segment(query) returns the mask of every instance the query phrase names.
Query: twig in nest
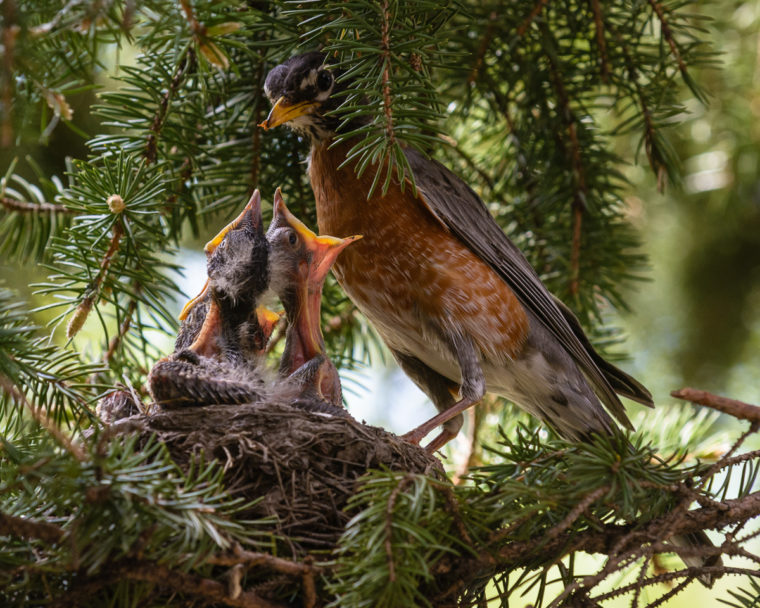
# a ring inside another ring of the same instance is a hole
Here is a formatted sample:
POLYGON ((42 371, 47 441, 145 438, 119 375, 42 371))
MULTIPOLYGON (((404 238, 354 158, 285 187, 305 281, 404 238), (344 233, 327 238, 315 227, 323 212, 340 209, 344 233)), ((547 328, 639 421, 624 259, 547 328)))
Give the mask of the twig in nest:
POLYGON ((236 546, 232 553, 223 554, 212 556, 205 561, 210 564, 228 566, 243 565, 249 568, 257 566, 262 566, 280 573, 297 576, 301 576, 310 571, 319 572, 319 568, 311 565, 307 565, 276 557, 270 554, 254 552, 243 550, 240 546, 236 546))

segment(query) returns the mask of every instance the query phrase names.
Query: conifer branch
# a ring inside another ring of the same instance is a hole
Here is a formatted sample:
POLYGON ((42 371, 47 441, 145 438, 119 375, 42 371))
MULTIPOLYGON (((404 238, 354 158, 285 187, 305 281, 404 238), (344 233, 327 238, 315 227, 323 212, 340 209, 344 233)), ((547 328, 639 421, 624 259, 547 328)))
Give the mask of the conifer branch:
POLYGON ((498 564, 518 567, 536 558, 540 563, 549 563, 563 555, 578 551, 623 556, 640 549, 642 542, 655 542, 659 539, 710 529, 717 529, 755 517, 760 510, 760 491, 740 498, 727 500, 684 512, 671 521, 670 514, 654 519, 639 527, 634 528, 628 524, 606 524, 603 530, 593 530, 577 533, 571 536, 567 533, 559 533, 546 542, 544 536, 532 540, 509 543, 498 551, 498 564), (667 533, 663 536, 663 529, 667 529, 667 533))
MULTIPOLYGON (((570 272, 569 291, 571 296, 576 297, 579 293, 581 245, 583 214, 586 207, 586 198, 588 193, 582 156, 582 149, 578 138, 575 115, 570 105, 569 97, 562 80, 559 69, 552 55, 552 50, 548 49, 545 53, 550 68, 551 80, 555 90, 559 104, 559 113, 566 127, 570 143, 570 151, 573 167, 573 178, 574 182, 572 208, 573 224, 570 263, 570 272)), ((541 26, 545 40, 550 38, 545 26, 541 26)), ((564 141, 560 140, 564 148, 564 141)))
POLYGON ((394 489, 390 493, 385 509, 385 530, 384 547, 387 560, 388 572, 388 580, 392 583, 396 581, 395 561, 393 555, 392 541, 393 513, 396 501, 398 497, 413 480, 414 478, 410 473, 401 478, 394 489))
MULTIPOLYGON (((110 340, 107 350, 103 358, 104 363, 110 363, 115 353, 131 327, 133 317, 138 307, 138 300, 135 298, 131 298, 127 307, 122 322, 119 327, 118 333, 110 340)), ((140 291, 140 285, 134 285, 135 295, 138 295, 140 291)))
POLYGON ((252 591, 244 591, 236 598, 232 598, 228 593, 226 585, 211 579, 201 577, 166 567, 156 563, 146 562, 145 563, 127 564, 116 569, 116 575, 130 580, 149 582, 160 586, 169 588, 184 595, 189 595, 209 601, 220 602, 224 605, 237 608, 286 608, 283 604, 272 602, 263 598, 252 591))
POLYGON ((0 123, 0 148, 9 148, 13 142, 13 123, 14 67, 14 56, 16 39, 20 31, 20 27, 16 24, 16 0, 5 0, 2 5, 3 15, 3 25, 0 31, 3 47, 2 61, 3 65, 3 71, 0 75, 0 98, 2 102, 2 119, 0 123))
POLYGON ((321 568, 288 560, 265 553, 248 551, 241 548, 240 545, 236 545, 232 551, 227 553, 210 556, 205 562, 213 565, 230 566, 242 565, 248 568, 262 566, 278 573, 301 577, 310 572, 315 573, 321 572, 321 568))
POLYGON ((29 412, 34 420, 43 428, 68 452, 79 462, 84 462, 86 459, 86 455, 82 447, 76 441, 65 434, 62 430, 46 413, 42 408, 30 402, 22 392, 18 390, 6 376, 0 374, 0 388, 13 399, 18 403, 21 403, 29 412))
POLYGON ((49 544, 57 543, 65 536, 65 532, 59 527, 44 521, 36 521, 26 518, 18 517, 0 512, 0 536, 13 536, 28 539, 38 539, 49 544))
POLYGON ((476 54, 474 63, 467 80, 468 84, 474 83, 477 79, 487 51, 492 41, 496 28, 497 20, 499 16, 496 11, 491 11, 488 18, 488 25, 483 35, 480 46, 476 54))
POLYGON ((604 31, 604 20, 601 7, 599 0, 591 0, 591 5, 594 15, 594 21, 596 34, 597 44, 599 50, 600 60, 600 69, 602 81, 605 83, 609 82, 610 67, 607 55, 606 42, 604 31))
POLYGON ((284 604, 270 601, 251 591, 242 591, 235 597, 230 596, 226 585, 215 580, 168 567, 152 561, 125 560, 110 565, 94 576, 84 576, 81 583, 73 586, 69 592, 51 605, 58 606, 71 606, 75 600, 86 598, 99 588, 110 586, 120 580, 138 581, 152 584, 160 588, 169 589, 176 593, 203 601, 216 603, 234 608, 288 608, 284 604))
POLYGON ((666 17, 664 8, 661 3, 656 0, 647 0, 653 11, 656 15, 660 23, 661 31, 662 35, 668 44, 675 59, 676 59, 679 70, 684 78, 688 80, 687 68, 682 58, 669 23, 666 17))
POLYGON ((118 250, 121 239, 124 234, 123 219, 119 216, 113 225, 109 246, 100 262, 98 272, 95 277, 90 283, 87 294, 84 299, 80 302, 69 321, 66 330, 66 334, 69 339, 74 337, 81 329, 87 319, 93 306, 97 303, 102 285, 112 261, 118 250))
POLYGON ((548 0, 538 0, 527 17, 526 18, 517 29, 516 33, 518 38, 522 38, 532 23, 541 13, 544 7, 548 4, 548 0))
POLYGON ((705 391, 686 387, 682 389, 671 392, 671 396, 705 406, 730 415, 740 420, 746 420, 756 424, 760 424, 760 407, 737 400, 719 396, 705 391))
MULTIPOLYGON (((170 107, 170 103, 182 85, 186 76, 195 69, 196 61, 196 57, 194 49, 189 45, 178 62, 169 86, 161 99, 155 112, 149 129, 150 130, 143 155, 149 164, 154 164, 157 159, 158 141, 164 124, 169 112, 170 107)), ((187 3, 183 1, 183 8, 187 3)))
POLYGON ((642 86, 639 80, 638 71, 633 60, 619 31, 608 23, 607 25, 614 34, 620 51, 624 57, 629 81, 634 87, 643 120, 644 132, 644 147, 648 162, 657 179, 658 188, 659 192, 664 192, 667 167, 659 152, 657 144, 657 131, 651 110, 648 103, 642 86))
POLYGON ((381 56, 383 64, 382 71, 382 86, 383 104, 386 123, 386 132, 390 146, 395 144, 395 136, 390 85, 391 81, 391 77, 390 73, 391 67, 390 28, 390 12, 388 0, 383 0, 381 6, 381 56))
POLYGON ((0 197, 0 205, 9 211, 34 214, 34 213, 47 214, 77 214, 74 210, 70 209, 65 206, 46 202, 36 203, 27 201, 17 200, 6 197, 0 197))

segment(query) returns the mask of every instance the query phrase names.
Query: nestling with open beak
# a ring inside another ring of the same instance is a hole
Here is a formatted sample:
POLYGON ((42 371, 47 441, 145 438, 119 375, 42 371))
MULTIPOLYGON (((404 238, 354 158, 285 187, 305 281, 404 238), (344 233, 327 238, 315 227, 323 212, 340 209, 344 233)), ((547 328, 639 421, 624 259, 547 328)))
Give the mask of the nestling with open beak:
POLYGON ((207 246, 209 279, 201 294, 185 308, 195 315, 205 309, 202 326, 198 329, 196 320, 192 329, 186 331, 183 340, 194 339, 189 346, 158 362, 149 374, 149 386, 156 402, 164 406, 199 405, 214 403, 240 403, 253 400, 261 395, 263 385, 257 359, 264 349, 273 325, 271 316, 256 309, 257 300, 267 289, 269 282, 269 247, 262 226, 260 194, 256 190, 241 215, 224 229, 207 246), (264 319, 265 327, 260 322, 260 317, 264 319))
MULTIPOLYGON (((207 279, 200 293, 187 302, 180 314, 179 318, 182 323, 175 344, 175 353, 189 347, 199 355, 210 357, 217 357, 221 355, 219 343, 219 310, 217 306, 211 307, 212 300, 209 288, 209 279, 207 279), (202 340, 194 345, 198 339, 203 327, 205 334, 202 340), (210 310, 212 316, 207 319, 210 310)), ((281 315, 263 306, 256 306, 256 317, 262 333, 262 342, 260 350, 262 354, 275 326, 280 319, 281 315)), ((237 217, 227 225, 211 240, 204 247, 208 263, 212 255, 228 233, 232 230, 239 228, 243 219, 249 211, 251 201, 237 217)), ((259 191, 255 190, 252 199, 258 196, 260 206, 260 196, 259 191)))
POLYGON ((271 286, 282 302, 288 319, 288 326, 284 351, 281 359, 280 374, 300 384, 305 391, 311 391, 315 397, 337 406, 342 406, 342 392, 337 370, 326 354, 324 340, 320 324, 321 299, 324 282, 331 267, 341 251, 361 237, 353 236, 341 239, 329 236, 317 236, 288 210, 278 188, 274 197, 274 215, 267 234, 270 245, 271 286))

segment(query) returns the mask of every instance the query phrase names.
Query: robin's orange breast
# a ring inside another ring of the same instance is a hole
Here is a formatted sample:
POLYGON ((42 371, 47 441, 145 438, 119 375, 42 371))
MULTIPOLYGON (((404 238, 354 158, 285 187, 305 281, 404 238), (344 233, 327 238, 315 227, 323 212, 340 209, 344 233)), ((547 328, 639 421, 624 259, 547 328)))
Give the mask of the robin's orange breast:
POLYGON ((347 145, 331 149, 321 145, 313 148, 310 169, 310 177, 316 200, 320 233, 341 237, 360 233, 364 237, 342 253, 334 267, 336 276, 348 295, 373 324, 391 348, 405 352, 420 351, 411 347, 409 343, 437 343, 429 328, 450 328, 468 335, 479 349, 483 358, 494 363, 517 357, 530 329, 525 311, 513 292, 495 272, 441 225, 407 184, 404 191, 394 182, 383 197, 379 187, 370 199, 366 201, 372 178, 369 171, 361 178, 356 178, 353 167, 337 168, 347 151, 347 145))

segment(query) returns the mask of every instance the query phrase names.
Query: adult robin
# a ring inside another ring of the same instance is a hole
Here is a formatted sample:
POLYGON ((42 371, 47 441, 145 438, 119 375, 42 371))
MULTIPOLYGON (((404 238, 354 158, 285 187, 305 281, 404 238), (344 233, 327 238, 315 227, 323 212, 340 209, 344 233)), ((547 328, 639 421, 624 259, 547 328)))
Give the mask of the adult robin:
MULTIPOLYGON (((330 66, 323 53, 313 52, 293 57, 272 69, 265 80, 265 92, 274 106, 261 127, 268 129, 285 123, 312 141, 308 172, 315 196, 319 232, 338 235, 363 234, 363 238, 336 260, 333 274, 356 306, 371 321, 401 367, 430 398, 440 413, 404 436, 416 444, 440 424, 444 429, 426 448, 433 452, 455 436, 463 424, 462 412, 480 401, 487 390, 504 396, 555 429, 561 435, 574 440, 619 432, 606 407, 625 428, 633 429, 618 394, 653 408, 652 395, 643 385, 596 353, 574 314, 546 288, 518 248, 507 237, 474 191, 444 166, 410 147, 403 151, 417 187, 392 180, 385 194, 373 188, 376 172, 387 168, 374 166, 357 176, 356 161, 347 157, 357 138, 338 143, 334 139, 340 124, 348 131, 363 126, 359 118, 336 115, 350 80, 337 81, 341 71, 330 66)), ((712 547, 704 532, 671 539, 675 546, 712 547)), ((683 556, 688 565, 709 566, 721 563, 719 557, 683 556)), ((705 573, 699 579, 709 587, 713 576, 705 573)))
POLYGON ((638 382, 596 353, 571 311, 549 292, 517 247, 505 235, 474 191, 444 166, 409 147, 404 152, 417 187, 392 181, 385 195, 372 187, 377 166, 357 176, 355 160, 346 157, 358 139, 335 143, 335 133, 343 120, 347 129, 361 127, 360 119, 335 115, 349 81, 338 82, 339 71, 331 67, 322 53, 313 52, 293 57, 269 72, 264 90, 274 105, 262 128, 269 129, 285 123, 312 140, 308 173, 315 196, 319 232, 337 235, 362 234, 364 238, 335 261, 334 274, 355 305, 370 320, 402 368, 431 399, 440 413, 404 436, 416 444, 437 426, 444 425, 443 431, 427 446, 432 452, 455 436, 463 424, 461 412, 480 401, 487 390, 505 396, 558 431, 562 436, 573 439, 588 438, 592 433, 609 434, 618 429, 604 405, 625 428, 632 428, 618 394, 652 407, 651 393, 638 382))
POLYGON ((270 264, 271 286, 284 306, 288 322, 284 351, 281 359, 280 374, 301 385, 315 397, 337 406, 342 406, 342 391, 337 369, 327 355, 320 323, 321 300, 324 282, 330 269, 341 251, 361 237, 355 236, 342 239, 329 236, 318 236, 290 212, 285 205, 281 192, 278 188, 274 197, 274 212, 272 221, 267 232, 267 238, 270 244, 270 264))
POLYGON ((191 309, 206 308, 201 327, 197 329, 197 322, 187 334, 195 337, 189 346, 158 362, 151 370, 148 381, 151 392, 156 402, 165 407, 169 406, 202 405, 214 403, 243 403, 259 398, 266 387, 257 360, 265 345, 268 335, 260 323, 255 304, 269 286, 269 247, 262 225, 260 197, 256 190, 239 217, 223 230, 211 243, 207 265, 209 279, 204 290, 191 309))

